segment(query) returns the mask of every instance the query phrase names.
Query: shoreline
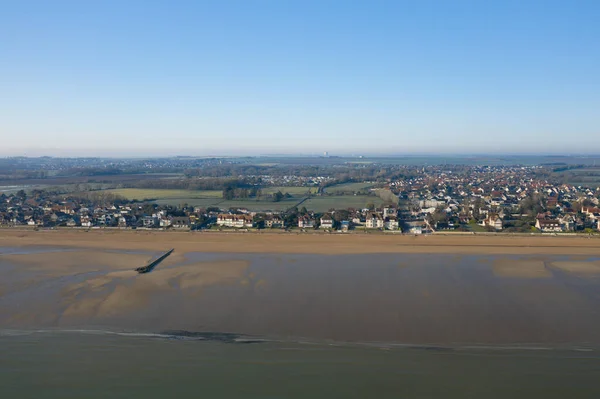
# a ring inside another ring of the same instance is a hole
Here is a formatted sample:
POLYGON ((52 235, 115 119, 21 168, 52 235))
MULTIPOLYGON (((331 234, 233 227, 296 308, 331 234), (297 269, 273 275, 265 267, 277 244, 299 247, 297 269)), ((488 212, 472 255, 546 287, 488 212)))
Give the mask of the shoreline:
POLYGON ((22 230, 0 230, 0 247, 22 247, 45 246, 78 248, 157 251, 172 248, 179 252, 285 253, 320 254, 417 253, 479 254, 546 255, 593 255, 600 256, 600 237, 590 236, 540 236, 464 235, 425 235, 421 236, 374 234, 315 234, 287 233, 199 232, 112 230, 44 230, 40 231, 22 230))

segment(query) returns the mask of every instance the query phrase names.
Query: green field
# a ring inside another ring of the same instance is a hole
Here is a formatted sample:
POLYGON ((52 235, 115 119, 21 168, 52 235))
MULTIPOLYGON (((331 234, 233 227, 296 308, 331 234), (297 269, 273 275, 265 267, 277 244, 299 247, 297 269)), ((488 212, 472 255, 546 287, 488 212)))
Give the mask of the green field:
POLYGON ((263 190, 263 194, 270 194, 279 191, 288 192, 294 196, 278 202, 274 202, 269 200, 257 200, 253 198, 245 200, 231 200, 227 201, 222 198, 222 191, 210 190, 188 190, 166 189, 137 189, 133 188, 105 190, 108 192, 122 196, 130 200, 151 200, 160 205, 180 206, 186 204, 193 206, 204 207, 218 206, 223 209, 227 209, 233 207, 242 207, 257 211, 272 210, 276 211, 285 210, 293 206, 301 200, 309 188, 301 187, 270 187, 263 190))
POLYGON ((352 193, 370 188, 375 185, 372 183, 361 182, 363 183, 347 183, 330 186, 325 189, 326 192, 334 193, 339 191, 348 192, 352 192, 352 193))
MULTIPOLYGON (((308 187, 272 187, 263 189, 263 193, 268 194, 279 190, 290 193, 294 196, 278 202, 267 200, 257 200, 253 198, 245 200, 223 200, 221 191, 172 190, 166 189, 119 189, 105 190, 108 192, 120 195, 130 200, 152 200, 158 204, 165 205, 180 206, 185 203, 192 206, 205 207, 216 206, 223 209, 235 207, 241 207, 256 211, 272 210, 277 211, 285 210, 296 205, 304 196, 308 187)), ((369 202, 379 206, 384 202, 377 196, 366 196, 344 195, 342 196, 320 196, 314 197, 302 203, 300 207, 304 206, 309 210, 317 212, 325 212, 332 208, 340 209, 353 208, 364 208, 369 202)))
MULTIPOLYGON (((215 206, 224 209, 235 207, 239 207, 246 208, 253 211, 262 211, 269 210, 278 211, 285 210, 296 205, 302 198, 295 198, 285 199, 279 202, 265 201, 257 201, 253 199, 243 200, 230 200, 214 199, 182 198, 180 199, 163 199, 154 201, 161 205, 167 205, 178 206, 184 203, 194 206, 204 207, 215 206)), ((368 203, 372 203, 376 206, 380 206, 384 203, 379 197, 371 196, 324 196, 322 197, 314 197, 300 204, 299 208, 303 207, 316 212, 325 212, 332 208, 339 209, 353 208, 360 209, 364 208, 368 203)))
POLYGON ((574 186, 582 186, 595 188, 600 186, 600 168, 594 167, 587 167, 585 168, 577 169, 573 169, 565 171, 555 172, 553 173, 553 177, 574 186))
POLYGON ((263 194, 273 194, 279 191, 283 193, 288 193, 295 196, 304 197, 308 193, 317 193, 318 189, 317 187, 309 187, 283 186, 278 187, 265 187, 261 189, 263 194))
POLYGON ((337 209, 344 209, 351 208, 360 209, 365 208, 367 204, 372 203, 377 207, 382 205, 383 201, 379 197, 371 196, 361 196, 345 195, 343 196, 326 196, 314 197, 304 202, 300 207, 304 206, 309 210, 317 212, 325 212, 332 208, 337 209))
POLYGON ((210 190, 187 190, 165 189, 148 189, 127 188, 123 189, 117 189, 105 190, 108 192, 125 197, 130 200, 138 199, 136 200, 154 199, 158 200, 173 199, 217 199, 222 197, 222 191, 210 190))
POLYGON ((181 199, 165 199, 153 201, 160 205, 166 205, 179 206, 185 203, 192 206, 196 206, 205 208, 215 206, 222 209, 237 208, 246 208, 252 211, 264 211, 268 210, 277 211, 282 211, 292 207, 301 200, 296 198, 291 199, 287 199, 277 202, 267 201, 263 200, 257 201, 255 199, 241 200, 224 200, 219 198, 213 199, 203 198, 205 199, 183 198, 181 199))
POLYGON ((600 178, 596 181, 576 181, 570 182, 568 183, 574 186, 579 186, 595 188, 600 186, 600 178))

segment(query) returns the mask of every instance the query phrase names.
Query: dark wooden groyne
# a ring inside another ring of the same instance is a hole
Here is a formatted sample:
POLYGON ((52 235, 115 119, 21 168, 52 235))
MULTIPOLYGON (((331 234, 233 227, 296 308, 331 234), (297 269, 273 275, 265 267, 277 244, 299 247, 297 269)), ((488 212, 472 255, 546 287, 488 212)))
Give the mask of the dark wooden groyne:
POLYGON ((135 271, 136 271, 140 274, 148 273, 152 271, 157 265, 170 255, 174 250, 175 249, 170 249, 170 250, 166 252, 158 258, 156 260, 152 261, 147 265, 140 267, 136 268, 135 271))

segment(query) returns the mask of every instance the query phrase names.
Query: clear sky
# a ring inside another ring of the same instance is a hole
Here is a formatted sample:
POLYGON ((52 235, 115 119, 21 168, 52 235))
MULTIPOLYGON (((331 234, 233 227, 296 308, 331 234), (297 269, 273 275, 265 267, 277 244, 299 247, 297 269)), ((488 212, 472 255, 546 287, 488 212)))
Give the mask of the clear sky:
POLYGON ((308 0, 171 1, 133 0, 103 1, 0 0, 0 155, 125 154, 189 154, 348 153, 600 153, 600 0, 495 1, 429 0, 396 1, 308 0))

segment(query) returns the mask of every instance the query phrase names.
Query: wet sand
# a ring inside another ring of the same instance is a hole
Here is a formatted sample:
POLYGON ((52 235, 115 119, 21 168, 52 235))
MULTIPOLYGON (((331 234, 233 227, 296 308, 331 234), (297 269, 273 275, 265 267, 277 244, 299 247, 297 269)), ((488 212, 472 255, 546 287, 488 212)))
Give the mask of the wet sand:
POLYGON ((49 246, 57 247, 64 246, 91 249, 145 250, 150 251, 173 248, 179 253, 193 252, 284 253, 339 254, 384 253, 483 254, 594 255, 600 255, 600 238, 585 236, 561 236, 451 235, 415 236, 355 233, 347 234, 255 233, 165 232, 138 231, 78 230, 34 231, 0 230, 0 247, 49 246))
POLYGON ((361 342, 384 342, 410 344, 484 344, 499 345, 540 343, 552 345, 600 345, 600 280, 598 256, 546 255, 505 254, 501 255, 417 254, 404 253, 354 254, 339 255, 268 253, 177 252, 149 274, 138 275, 133 269, 158 254, 158 250, 136 253, 74 247, 58 252, 36 252, 47 250, 57 251, 55 247, 21 247, 21 255, 0 249, 0 325, 4 328, 91 328, 157 332, 167 330, 212 331, 238 333, 264 337, 361 342))
POLYGON ((544 261, 540 259, 523 260, 517 261, 509 259, 498 259, 494 261, 493 267, 494 275, 502 277, 529 278, 548 278, 552 276, 551 271, 547 269, 544 261))
POLYGON ((572 273, 576 275, 583 276, 600 276, 600 261, 589 262, 575 261, 560 261, 551 263, 552 266, 567 272, 572 273))

